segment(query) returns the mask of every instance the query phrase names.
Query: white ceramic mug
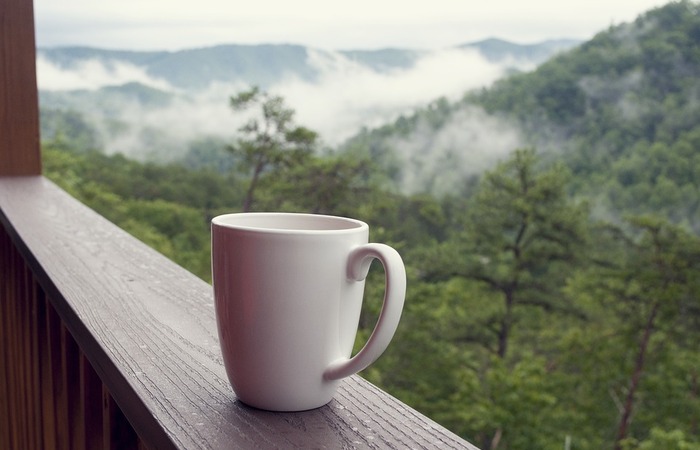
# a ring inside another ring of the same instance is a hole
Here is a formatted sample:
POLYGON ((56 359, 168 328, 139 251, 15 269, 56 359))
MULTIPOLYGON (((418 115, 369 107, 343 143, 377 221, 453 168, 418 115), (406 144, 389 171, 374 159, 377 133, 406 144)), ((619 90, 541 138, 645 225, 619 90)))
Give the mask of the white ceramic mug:
POLYGON ((331 400, 341 379, 366 368, 385 351, 398 325, 405 297, 406 277, 402 259, 394 249, 384 244, 368 244, 369 230, 367 223, 347 218, 307 214, 281 213, 242 213, 217 216, 212 221, 212 269, 218 331, 227 375, 239 400, 251 406, 273 411, 298 411, 320 407, 331 400), (376 258, 384 265, 386 282, 383 307, 373 333, 365 345, 355 356, 351 357, 359 322, 365 280, 371 261, 376 258))

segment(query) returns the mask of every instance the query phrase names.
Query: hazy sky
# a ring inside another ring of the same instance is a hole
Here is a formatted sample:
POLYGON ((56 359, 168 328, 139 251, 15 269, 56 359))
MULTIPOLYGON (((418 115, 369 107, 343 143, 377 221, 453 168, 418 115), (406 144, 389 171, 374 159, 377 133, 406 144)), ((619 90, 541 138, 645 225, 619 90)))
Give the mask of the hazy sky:
POLYGON ((667 0, 360 0, 338 2, 331 0, 199 0, 193 1, 171 0, 34 0, 38 46, 85 45, 117 49, 172 50, 228 43, 291 43, 326 49, 372 49, 390 47, 435 49, 496 36, 520 43, 530 43, 552 38, 568 38, 587 39, 611 25, 631 21, 644 11, 666 4, 667 0))

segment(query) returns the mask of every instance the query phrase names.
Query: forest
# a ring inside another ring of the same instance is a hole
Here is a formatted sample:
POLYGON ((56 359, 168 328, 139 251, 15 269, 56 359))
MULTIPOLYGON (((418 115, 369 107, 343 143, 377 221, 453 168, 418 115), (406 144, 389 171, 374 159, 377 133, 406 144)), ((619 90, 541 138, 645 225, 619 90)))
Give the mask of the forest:
MULTIPOLYGON (((453 103, 442 98, 381 128, 364 130, 336 149, 323 148, 317 133, 294 122, 294 109, 283 98, 253 87, 228 98, 232 112, 256 112, 229 143, 200 140, 185 161, 165 164, 138 162, 94 147, 90 128, 77 112, 41 111, 57 131, 53 139, 42 142, 45 174, 82 202, 205 280, 210 281, 209 221, 217 214, 236 211, 296 211, 356 217, 370 224, 371 240, 392 245, 401 253, 408 271, 407 299, 400 327, 386 354, 360 375, 483 449, 700 449, 700 172, 700 5, 684 0, 649 11, 630 23, 610 27, 582 45, 548 60, 532 71, 512 74, 453 103), (404 173, 397 160, 396 136, 409 136, 420 123, 436 131, 465 108, 477 108, 517 124, 529 141, 479 174, 465 177, 446 194, 427 189, 409 194, 399 188, 404 173)), ((381 266, 372 269, 356 347, 363 345, 377 318, 383 287, 381 266)))

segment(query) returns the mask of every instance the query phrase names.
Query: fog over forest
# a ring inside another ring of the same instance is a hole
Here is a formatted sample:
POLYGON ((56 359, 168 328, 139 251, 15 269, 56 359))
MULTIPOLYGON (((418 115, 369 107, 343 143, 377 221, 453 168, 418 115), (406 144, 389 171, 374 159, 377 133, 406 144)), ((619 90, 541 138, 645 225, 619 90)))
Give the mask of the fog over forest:
MULTIPOLYGON (((228 107, 228 97, 248 87, 248 83, 235 79, 229 82, 213 81, 204 89, 184 89, 150 74, 142 67, 126 61, 89 59, 67 68, 53 62, 40 53, 37 61, 38 81, 42 96, 42 107, 73 109, 83 113, 90 124, 98 130, 106 153, 120 152, 140 160, 155 153, 162 157, 178 158, 185 152, 189 142, 204 135, 230 140, 246 118, 234 114, 228 107), (168 94, 164 100, 155 104, 127 94, 105 98, 103 90, 134 82, 168 94), (168 147, 156 152, 145 150, 152 146, 153 130, 163 131, 158 141, 168 147), (118 134, 108 128, 106 119, 115 120, 125 125, 118 134)), ((513 59, 492 63, 474 49, 455 48, 427 52, 408 68, 395 67, 381 72, 339 53, 308 50, 306 63, 318 76, 312 81, 293 74, 281 74, 280 79, 266 88, 270 93, 283 96, 287 104, 296 111, 296 122, 319 133, 325 145, 334 147, 364 127, 377 127, 443 96, 451 101, 459 99, 468 90, 487 86, 511 70, 527 70, 534 67, 534 61, 513 59)), ((461 135, 453 133, 444 138, 458 141, 461 135)), ((476 111, 471 119, 479 121, 481 115, 476 111)), ((412 146, 426 146, 419 138, 412 146)), ((475 130, 480 127, 476 123, 470 129, 475 130)), ((508 151, 512 149, 512 142, 508 142, 508 151)))

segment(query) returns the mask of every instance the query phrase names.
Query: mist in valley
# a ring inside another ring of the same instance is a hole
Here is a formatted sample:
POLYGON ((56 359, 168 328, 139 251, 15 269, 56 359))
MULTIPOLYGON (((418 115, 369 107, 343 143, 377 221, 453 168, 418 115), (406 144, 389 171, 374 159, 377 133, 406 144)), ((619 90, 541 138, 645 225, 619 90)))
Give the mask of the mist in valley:
POLYGON ((450 117, 449 121, 436 130, 424 120, 420 120, 415 130, 407 136, 393 139, 390 145, 396 150, 395 156, 401 168, 401 178, 398 186, 401 192, 408 194, 427 192, 440 196, 460 189, 472 177, 492 167, 500 160, 507 158, 514 150, 523 146, 525 141, 518 127, 504 118, 488 115, 481 108, 470 106, 458 111, 450 117))
MULTIPOLYGON (((221 148, 235 139, 237 129, 248 119, 247 115, 233 112, 229 107, 229 97, 249 87, 249 83, 234 78, 229 82, 213 81, 204 89, 186 89, 149 74, 145 68, 120 60, 89 59, 70 65, 60 65, 39 54, 37 68, 42 107, 78 111, 96 132, 102 151, 109 154, 120 153, 139 160, 176 161, 185 158, 196 141, 221 142, 221 148)), ((312 81, 292 73, 281 74, 276 82, 262 88, 284 98, 287 105, 296 111, 295 122, 319 133, 323 148, 332 150, 361 130, 382 126, 442 98, 453 103, 470 90, 485 87, 514 69, 527 70, 534 68, 534 62, 519 60, 489 61, 473 48, 453 48, 423 53, 410 67, 399 67, 380 71, 340 53, 308 49, 306 63, 317 75, 312 81)), ((518 128, 473 107, 455 116, 438 132, 419 125, 412 134, 393 141, 395 156, 403 165, 400 189, 408 193, 427 191, 443 193, 452 189, 466 176, 480 172, 522 144, 518 128)))

